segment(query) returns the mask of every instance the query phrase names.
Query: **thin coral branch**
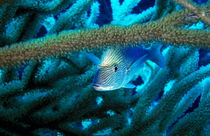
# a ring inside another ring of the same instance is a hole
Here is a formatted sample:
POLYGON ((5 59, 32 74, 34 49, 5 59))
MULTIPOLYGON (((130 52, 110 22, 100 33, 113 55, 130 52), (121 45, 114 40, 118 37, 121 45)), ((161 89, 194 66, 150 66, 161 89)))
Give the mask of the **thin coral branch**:
POLYGON ((204 11, 199 7, 194 4, 189 2, 185 0, 174 0, 174 1, 183 6, 189 10, 194 13, 204 22, 208 25, 210 26, 210 18, 208 17, 206 12, 204 11))

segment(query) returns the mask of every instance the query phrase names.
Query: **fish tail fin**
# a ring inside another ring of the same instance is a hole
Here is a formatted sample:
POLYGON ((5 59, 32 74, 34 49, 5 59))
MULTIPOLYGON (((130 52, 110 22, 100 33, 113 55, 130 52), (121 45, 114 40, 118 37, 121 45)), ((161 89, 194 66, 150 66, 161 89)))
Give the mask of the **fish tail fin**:
POLYGON ((154 62, 158 65, 163 68, 165 67, 165 61, 164 57, 161 52, 161 49, 163 45, 162 43, 158 43, 154 45, 155 44, 153 44, 148 51, 149 55, 149 59, 154 62))

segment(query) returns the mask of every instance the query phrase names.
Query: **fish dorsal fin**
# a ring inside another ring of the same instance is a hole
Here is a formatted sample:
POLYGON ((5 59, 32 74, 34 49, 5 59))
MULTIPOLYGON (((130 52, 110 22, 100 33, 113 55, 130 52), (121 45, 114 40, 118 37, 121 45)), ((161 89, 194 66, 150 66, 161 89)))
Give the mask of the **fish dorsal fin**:
POLYGON ((91 53, 84 52, 84 55, 91 61, 96 65, 99 65, 100 63, 100 59, 98 57, 91 53))
POLYGON ((109 48, 105 51, 104 52, 101 59, 101 65, 110 65, 115 63, 117 64, 121 63, 124 59, 124 57, 121 51, 122 51, 122 48, 109 48))
POLYGON ((157 45, 154 45, 148 49, 149 59, 154 62, 158 65, 163 68, 164 66, 165 68, 165 60, 161 52, 162 44, 161 43, 157 43, 157 45))

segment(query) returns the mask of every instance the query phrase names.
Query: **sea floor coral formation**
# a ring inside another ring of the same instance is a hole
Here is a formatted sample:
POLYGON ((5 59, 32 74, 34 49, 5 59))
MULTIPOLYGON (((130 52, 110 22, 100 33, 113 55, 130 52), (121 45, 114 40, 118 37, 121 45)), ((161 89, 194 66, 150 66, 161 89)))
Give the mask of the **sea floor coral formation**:
POLYGON ((1 43, 0 56, 0 135, 69 135, 88 136, 92 135, 131 136, 137 135, 150 136, 208 136, 210 132, 209 124, 210 114, 210 94, 209 90, 210 76, 210 64, 200 66, 202 60, 199 47, 209 48, 210 42, 208 21, 209 13, 209 3, 198 5, 190 3, 198 9, 194 14, 184 2, 183 6, 188 9, 183 9, 177 4, 170 0, 156 0, 154 7, 149 7, 143 12, 136 14, 131 12, 142 0, 110 0, 110 5, 112 12, 105 14, 101 4, 105 1, 81 0, 34 0, 30 1, 24 0, 9 1, 3 0, 0 4, 0 39, 1 43), (165 60, 166 66, 162 69, 151 61, 147 61, 138 73, 142 80, 135 89, 121 89, 113 91, 103 92, 95 91, 91 85, 97 66, 93 65, 86 57, 84 52, 88 51, 100 56, 107 47, 127 46, 138 46, 141 42, 146 47, 151 47, 160 42, 164 43, 162 50, 165 60), (101 27, 97 22, 103 11, 103 16, 112 15, 112 20, 109 25, 101 27), (39 38, 40 30, 45 29, 46 36, 39 38), (205 17, 200 17, 200 11, 205 11, 205 17))

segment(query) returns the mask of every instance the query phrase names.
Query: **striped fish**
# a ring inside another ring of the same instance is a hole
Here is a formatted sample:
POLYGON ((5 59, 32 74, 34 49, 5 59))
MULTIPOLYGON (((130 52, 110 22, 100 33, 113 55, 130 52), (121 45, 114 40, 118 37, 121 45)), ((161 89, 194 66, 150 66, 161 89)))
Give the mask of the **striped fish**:
POLYGON ((133 88, 136 86, 128 82, 132 80, 136 73, 145 61, 149 59, 153 61, 157 64, 162 67, 164 66, 163 56, 161 55, 160 51, 161 45, 157 48, 146 49, 142 47, 115 48, 117 49, 111 48, 107 49, 103 54, 101 59, 99 63, 98 61, 100 60, 95 57, 91 57, 89 56, 95 63, 98 62, 98 68, 94 77, 93 82, 93 86, 95 90, 100 91, 109 91, 122 88, 133 88))

